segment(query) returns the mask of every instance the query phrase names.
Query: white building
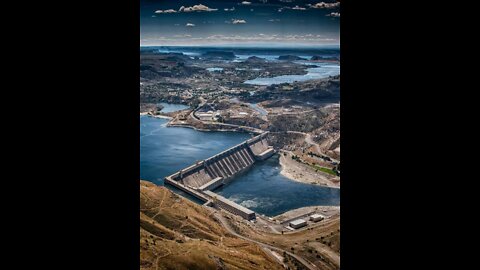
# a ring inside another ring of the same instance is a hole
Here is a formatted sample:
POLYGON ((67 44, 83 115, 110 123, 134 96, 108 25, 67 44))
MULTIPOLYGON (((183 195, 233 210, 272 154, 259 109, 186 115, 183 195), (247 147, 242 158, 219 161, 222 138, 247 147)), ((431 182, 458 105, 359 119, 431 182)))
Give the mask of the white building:
POLYGON ((316 222, 320 221, 324 219, 324 216, 319 214, 314 214, 310 216, 310 220, 316 222))
POLYGON ((305 220, 301 219, 296 219, 298 220, 291 221, 289 224, 289 226, 295 229, 300 228, 307 225, 307 222, 305 220))

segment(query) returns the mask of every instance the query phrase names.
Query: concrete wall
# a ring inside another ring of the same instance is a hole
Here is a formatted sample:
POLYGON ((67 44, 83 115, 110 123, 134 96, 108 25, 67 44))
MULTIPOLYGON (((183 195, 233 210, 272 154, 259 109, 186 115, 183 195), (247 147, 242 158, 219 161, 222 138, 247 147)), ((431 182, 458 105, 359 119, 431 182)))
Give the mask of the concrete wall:
MULTIPOLYGON (((252 166, 258 160, 263 160, 273 155, 274 151, 268 144, 266 140, 267 131, 246 141, 211 157, 179 171, 165 178, 165 182, 174 186, 204 201, 208 201, 210 196, 204 195, 212 190, 226 183, 236 175, 252 166)), ((239 215, 248 220, 255 218, 255 212, 237 205, 225 198, 226 202, 216 200, 215 204, 224 209, 235 214, 239 215)))

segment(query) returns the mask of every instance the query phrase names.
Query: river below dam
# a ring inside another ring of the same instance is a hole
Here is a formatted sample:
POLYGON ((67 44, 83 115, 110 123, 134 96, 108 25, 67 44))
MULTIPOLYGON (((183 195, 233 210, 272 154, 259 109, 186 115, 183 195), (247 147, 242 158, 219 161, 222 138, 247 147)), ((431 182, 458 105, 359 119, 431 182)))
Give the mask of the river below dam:
MULTIPOLYGON (((198 131, 189 128, 173 127, 166 127, 168 120, 144 116, 140 116, 140 179, 150 181, 158 185, 163 185, 163 178, 196 162, 208 158, 253 136, 247 133, 227 132, 210 132, 198 131)), ((232 179, 229 184, 214 191, 219 194, 258 213, 270 216, 274 216, 299 207, 318 205, 340 205, 340 190, 326 187, 296 182, 289 179, 280 174, 281 167, 278 160, 278 155, 275 155, 268 160, 256 163, 253 167, 232 179)), ((185 196, 184 193, 172 187, 167 186, 175 192, 185 196)))

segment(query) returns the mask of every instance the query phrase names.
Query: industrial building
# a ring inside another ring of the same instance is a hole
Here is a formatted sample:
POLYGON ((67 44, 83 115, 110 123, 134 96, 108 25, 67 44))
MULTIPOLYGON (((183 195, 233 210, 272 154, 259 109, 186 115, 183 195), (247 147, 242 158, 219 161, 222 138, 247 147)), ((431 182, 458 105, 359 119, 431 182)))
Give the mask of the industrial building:
POLYGON ((289 224, 289 226, 295 229, 297 229, 303 227, 307 225, 307 222, 303 219, 296 219, 298 220, 291 221, 289 224))
POLYGON ((320 221, 324 219, 324 216, 319 214, 314 214, 310 216, 310 220, 314 222, 316 222, 320 221))
POLYGON ((204 191, 203 193, 211 197, 214 204, 215 205, 227 211, 240 216, 244 218, 244 219, 251 220, 256 218, 255 213, 249 209, 246 208, 215 193, 210 191, 204 191))

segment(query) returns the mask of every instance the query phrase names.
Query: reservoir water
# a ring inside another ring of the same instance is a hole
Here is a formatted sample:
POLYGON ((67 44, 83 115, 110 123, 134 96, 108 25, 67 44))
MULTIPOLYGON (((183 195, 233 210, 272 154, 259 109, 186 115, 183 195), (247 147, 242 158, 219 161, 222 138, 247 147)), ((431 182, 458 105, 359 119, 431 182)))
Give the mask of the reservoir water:
MULTIPOLYGON (((173 127, 165 127, 168 120, 154 118, 146 116, 140 116, 140 179, 151 181, 158 185, 163 185, 163 178, 196 162, 210 157, 251 137, 248 133, 221 132, 203 132, 187 128, 173 127)), ((339 205, 340 199, 340 190, 296 182, 289 179, 280 174, 280 167, 277 155, 263 162, 259 162, 250 169, 234 178, 229 184, 216 190, 219 194, 253 210, 261 214, 272 216, 300 207, 318 205, 339 205)), ((178 190, 173 190, 178 193, 183 193, 178 190)))
POLYGON ((140 179, 147 180, 159 185, 163 185, 163 178, 179 170, 191 165, 197 161, 205 159, 238 144, 252 136, 247 133, 219 132, 203 132, 188 128, 174 127, 166 127, 168 120, 149 117, 147 116, 140 116, 140 179))
POLYGON ((296 81, 300 82, 315 79, 319 79, 326 78, 330 76, 335 76, 340 74, 340 67, 338 64, 328 63, 314 63, 320 67, 308 68, 307 71, 308 73, 304 75, 285 75, 268 78, 261 77, 250 80, 245 81, 244 84, 260 85, 264 85, 268 86, 274 84, 288 83, 292 83, 296 81))
POLYGON ((210 72, 223 71, 223 68, 215 67, 209 67, 211 68, 206 68, 206 70, 210 72))

